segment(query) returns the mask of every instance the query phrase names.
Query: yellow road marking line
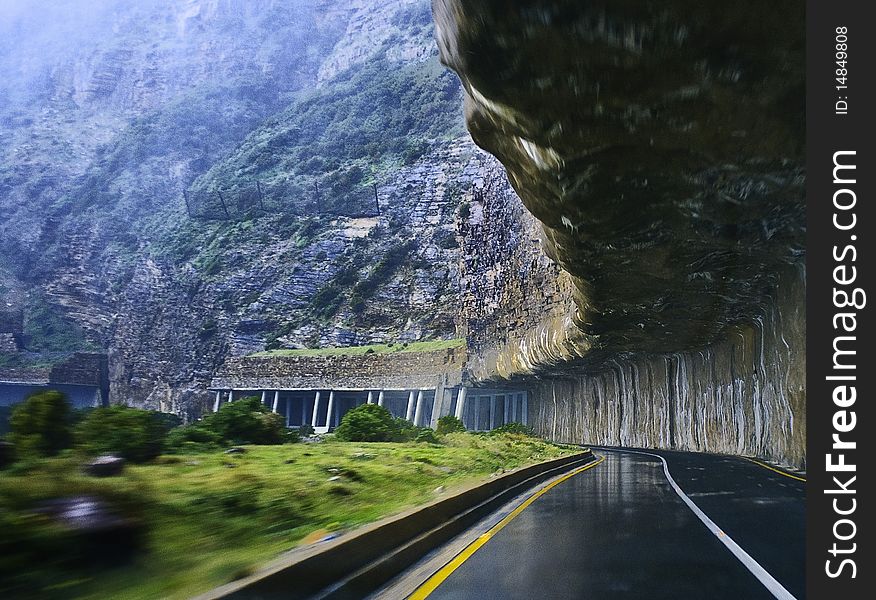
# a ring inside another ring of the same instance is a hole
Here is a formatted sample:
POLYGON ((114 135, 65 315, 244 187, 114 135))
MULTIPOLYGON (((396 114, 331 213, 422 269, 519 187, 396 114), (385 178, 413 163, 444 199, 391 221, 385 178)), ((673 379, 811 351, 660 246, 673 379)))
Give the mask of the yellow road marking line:
POLYGON ((789 478, 800 481, 805 483, 807 481, 805 478, 794 475, 773 467, 757 460, 746 457, 742 457, 742 458, 774 472, 789 478))
POLYGON ((553 482, 532 495, 499 522, 471 543, 461 552, 434 574, 408 597, 409 600, 422 600, 426 598, 458 568, 471 556, 525 509, 537 499, 552 488, 580 473, 596 466, 605 460, 605 456, 601 456, 596 462, 590 463, 569 473, 553 482))

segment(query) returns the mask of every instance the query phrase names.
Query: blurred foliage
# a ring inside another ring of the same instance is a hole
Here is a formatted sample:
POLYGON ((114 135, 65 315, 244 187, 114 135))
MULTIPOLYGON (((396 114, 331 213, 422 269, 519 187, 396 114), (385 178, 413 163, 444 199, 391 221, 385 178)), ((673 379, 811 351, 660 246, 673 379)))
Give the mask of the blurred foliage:
POLYGON ((402 417, 395 417, 394 422, 396 431, 395 436, 393 441, 402 442, 406 442, 413 441, 417 435, 418 429, 412 422, 402 417))
POLYGON ((61 392, 50 390, 33 394, 20 403, 13 407, 9 422, 10 432, 7 437, 15 446, 15 452, 19 457, 38 456, 53 456, 72 445, 72 427, 73 413, 71 404, 61 392))
POLYGON ((278 444, 283 443, 285 435, 285 425, 282 416, 272 412, 261 402, 260 398, 253 396, 223 404, 217 412, 208 415, 196 427, 205 429, 216 434, 225 442, 237 444, 249 443, 254 444, 278 444))
POLYGON ((108 454, 118 455, 132 462, 145 462, 153 459, 161 454, 168 431, 173 424, 173 420, 161 415, 161 413, 122 406, 96 408, 90 411, 76 427, 75 438, 77 447, 89 455, 108 454))
POLYGON ((418 427, 414 440, 414 441, 418 443, 427 443, 436 444, 440 443, 435 431, 428 427, 418 427))
POLYGON ((217 433, 196 424, 182 427, 178 427, 170 431, 166 440, 166 448, 168 452, 174 452, 178 453, 189 452, 201 452, 215 449, 222 445, 224 441, 221 435, 217 433))
POLYGON ((434 431, 429 427, 418 427, 406 419, 393 416, 386 408, 375 404, 364 404, 352 409, 345 414, 335 432, 337 439, 345 441, 364 442, 401 442, 440 443, 434 431))
POLYGON ((9 418, 10 419, 13 407, 11 406, 0 406, 0 437, 4 437, 10 430, 9 418))
MULTIPOLYGON (((64 455, 49 459, 30 459, 23 469, 5 471, 0 478, 0 598, 65 600, 80 596, 75 590, 85 583, 130 563, 134 553, 144 550, 141 544, 146 522, 145 515, 150 498, 142 482, 132 477, 97 479, 84 476, 76 460, 64 455), (97 499, 107 507, 106 517, 113 519, 119 526, 105 531, 75 525, 75 519, 61 521, 51 510, 61 499, 88 502, 97 499)), ((92 597, 110 597, 97 593, 92 597)))
POLYGON ((91 478, 81 473, 81 459, 69 454, 31 461, 27 469, 0 471, 0 597, 27 599, 124 598, 128 600, 185 599, 250 573, 303 540, 316 540, 330 532, 353 528, 433 499, 439 485, 451 490, 484 480, 493 473, 578 451, 519 436, 476 436, 462 432, 446 435, 445 445, 373 443, 364 447, 355 442, 325 441, 321 443, 247 447, 245 453, 229 455, 217 451, 160 457, 151 463, 130 465, 119 477, 91 478), (116 515, 143 529, 142 543, 133 556, 120 557, 116 563, 96 562, 93 547, 56 521, 36 511, 47 500, 74 497, 99 498, 116 515))

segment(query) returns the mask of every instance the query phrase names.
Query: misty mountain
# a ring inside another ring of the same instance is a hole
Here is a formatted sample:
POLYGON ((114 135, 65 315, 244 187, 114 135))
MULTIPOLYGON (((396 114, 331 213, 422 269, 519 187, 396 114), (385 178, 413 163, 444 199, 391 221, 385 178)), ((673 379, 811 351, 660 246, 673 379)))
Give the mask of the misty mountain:
POLYGON ((57 0, 36 7, 24 2, 4 3, 0 28, 0 304, 6 329, 18 330, 19 352, 0 354, 3 365, 44 362, 80 349, 109 350, 114 393, 119 400, 177 408, 199 393, 224 356, 266 349, 454 336, 454 213, 473 170, 490 162, 464 135, 459 81, 438 65, 428 1, 358 2, 239 0, 106 0, 88 3, 57 0))

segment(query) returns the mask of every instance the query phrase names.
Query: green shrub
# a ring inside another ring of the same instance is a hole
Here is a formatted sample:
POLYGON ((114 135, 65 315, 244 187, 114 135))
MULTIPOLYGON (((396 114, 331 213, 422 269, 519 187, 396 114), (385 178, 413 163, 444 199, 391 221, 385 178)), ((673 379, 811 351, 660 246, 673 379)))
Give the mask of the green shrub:
POLYGON ((393 441, 404 442, 413 441, 417 433, 417 429, 411 422, 403 418, 397 417, 394 418, 395 434, 393 441))
POLYGON ((312 436, 315 432, 314 428, 309 424, 302 424, 297 429, 300 437, 307 437, 312 436))
POLYGON ((202 422, 202 427, 219 435, 222 440, 230 443, 273 444, 283 444, 285 433, 285 427, 283 417, 278 414, 270 412, 258 397, 248 397, 222 405, 218 412, 207 416, 202 422))
POLYGON ((199 424, 182 427, 178 427, 169 431, 165 444, 166 448, 171 451, 178 452, 193 452, 204 451, 213 449, 222 444, 222 437, 216 433, 205 428, 199 424))
POLYGON ((38 456, 52 456, 72 445, 72 407, 62 392, 51 390, 33 394, 24 401, 13 408, 9 421, 10 432, 8 438, 16 447, 17 456, 33 455, 38 456))
POLYGON ((414 439, 418 443, 431 443, 436 444, 440 443, 436 434, 434 430, 429 427, 418 427, 414 439))
POLYGON ((445 435, 451 433, 467 431, 462 421, 458 418, 452 415, 446 415, 438 418, 436 433, 439 435, 445 435))
POLYGON ((496 428, 489 432, 491 434, 506 434, 506 433, 530 436, 535 436, 533 428, 518 422, 511 422, 496 428))
POLYGON ((393 441, 396 437, 398 429, 394 418, 386 408, 375 404, 364 404, 353 409, 345 414, 335 432, 338 439, 346 441, 367 442, 393 441))
POLYGON ((133 462, 145 462, 161 455, 167 434, 166 422, 160 413, 123 406, 97 408, 87 414, 83 420, 76 426, 75 433, 76 444, 86 452, 93 455, 105 453, 115 454, 133 462))

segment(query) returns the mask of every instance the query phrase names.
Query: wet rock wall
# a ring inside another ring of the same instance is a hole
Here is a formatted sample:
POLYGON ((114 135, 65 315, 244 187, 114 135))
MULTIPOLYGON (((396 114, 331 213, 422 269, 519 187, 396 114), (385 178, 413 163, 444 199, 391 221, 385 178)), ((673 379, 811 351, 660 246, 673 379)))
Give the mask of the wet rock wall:
POLYGON ((511 187, 501 166, 494 159, 485 170, 483 186, 466 195, 457 219, 457 231, 460 247, 458 336, 466 338, 470 352, 466 370, 475 381, 535 372, 538 368, 582 356, 590 343, 574 323, 577 309, 573 301, 574 287, 568 274, 545 255, 542 227, 526 209, 511 187))
POLYGON ((611 352, 598 348, 598 339, 583 334, 576 321, 573 285, 569 276, 543 254, 539 225, 508 186, 503 174, 497 170, 486 177, 482 191, 467 198, 471 208, 458 223, 462 251, 460 333, 468 338, 467 375, 475 385, 508 385, 529 390, 529 421, 541 435, 562 442, 668 448, 758 456, 798 467, 805 465, 805 273, 801 263, 774 274, 774 295, 752 309, 756 314, 750 322, 727 327, 721 340, 694 350, 667 353, 611 352))
MULTIPOLYGON (((708 5, 686 2, 577 2, 562 0, 527 0, 516 3, 432 1, 441 60, 458 74, 464 86, 467 125, 476 143, 500 159, 518 196, 543 228, 544 252, 562 268, 575 306, 552 302, 552 283, 520 295, 507 280, 506 304, 496 308, 510 333, 479 346, 472 373, 482 379, 510 377, 531 388, 531 416, 540 431, 556 439, 753 454, 799 465, 805 463, 804 436, 803 338, 805 211, 803 196, 803 10, 795 3, 708 5)), ((514 244, 509 244, 511 270, 519 266, 514 244)))
POLYGON ((788 465, 806 468, 805 311, 799 300, 803 290, 802 273, 789 273, 778 303, 751 324, 730 327, 725 340, 698 350, 659 355, 639 354, 594 358, 579 366, 580 374, 569 368, 550 377, 520 378, 530 392, 530 421, 539 433, 562 442, 665 448, 756 456, 788 465))

